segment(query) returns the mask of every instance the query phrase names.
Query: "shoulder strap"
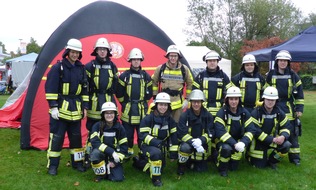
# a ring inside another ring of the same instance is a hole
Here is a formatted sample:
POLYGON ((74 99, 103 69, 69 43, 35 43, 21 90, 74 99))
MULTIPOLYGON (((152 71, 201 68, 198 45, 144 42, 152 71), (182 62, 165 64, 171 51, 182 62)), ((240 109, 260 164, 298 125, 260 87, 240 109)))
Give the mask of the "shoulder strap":
POLYGON ((162 78, 161 80, 163 74, 166 67, 166 63, 162 64, 162 66, 160 68, 159 74, 158 77, 159 80, 157 81, 161 82, 162 78))
MULTIPOLYGON (((245 110, 243 110, 241 114, 241 135, 243 136, 245 132, 245 123, 246 115, 245 110)), ((243 109, 244 109, 246 108, 240 107, 243 109)))
POLYGON ((56 64, 59 64, 58 68, 59 66, 59 75, 60 79, 62 79, 64 75, 63 70, 64 72, 64 70, 63 66, 62 61, 58 60, 56 64))
POLYGON ((262 118, 262 114, 260 114, 260 107, 257 107, 255 108, 257 112, 258 122, 261 123, 262 118))
POLYGON ((182 63, 181 68, 181 69, 183 80, 185 80, 186 72, 186 70, 184 66, 183 65, 182 63))
POLYGON ((222 69, 220 69, 220 74, 222 79, 224 80, 224 74, 222 69))
POLYGON ((295 76, 296 73, 291 69, 290 68, 291 78, 293 84, 293 88, 296 88, 296 80, 295 82, 296 74, 295 76))

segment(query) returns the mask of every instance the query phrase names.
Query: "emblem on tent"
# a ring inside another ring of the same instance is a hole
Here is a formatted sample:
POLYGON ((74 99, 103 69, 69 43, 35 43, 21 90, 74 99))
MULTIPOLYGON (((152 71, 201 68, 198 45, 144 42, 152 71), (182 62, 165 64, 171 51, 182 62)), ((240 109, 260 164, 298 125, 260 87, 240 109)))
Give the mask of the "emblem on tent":
POLYGON ((124 52, 124 47, 118 42, 110 42, 111 48, 112 48, 112 52, 110 53, 112 53, 112 57, 116 59, 117 59, 123 56, 124 52))

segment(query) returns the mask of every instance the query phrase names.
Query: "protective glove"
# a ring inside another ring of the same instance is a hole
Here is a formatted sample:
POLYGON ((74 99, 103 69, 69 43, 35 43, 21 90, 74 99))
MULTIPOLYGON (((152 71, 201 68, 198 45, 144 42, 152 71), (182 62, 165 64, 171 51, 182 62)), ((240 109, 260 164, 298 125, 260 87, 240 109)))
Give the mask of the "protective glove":
POLYGON ((57 107, 53 107, 52 109, 51 107, 51 115, 53 119, 58 120, 59 120, 59 112, 57 107))
POLYGON ((201 139, 197 138, 192 139, 193 142, 192 143, 193 147, 196 149, 202 145, 202 143, 201 139))
POLYGON ((204 153, 205 150, 203 146, 200 146, 196 148, 197 152, 200 153, 204 153))
POLYGON ((182 109, 187 109, 188 107, 189 102, 185 99, 183 102, 182 107, 182 109))
POLYGON ((235 144, 235 149, 239 152, 243 152, 245 148, 245 144, 243 142, 239 142, 235 144))
POLYGON ((114 151, 112 154, 112 156, 114 160, 115 163, 119 163, 120 161, 120 159, 117 153, 114 151))

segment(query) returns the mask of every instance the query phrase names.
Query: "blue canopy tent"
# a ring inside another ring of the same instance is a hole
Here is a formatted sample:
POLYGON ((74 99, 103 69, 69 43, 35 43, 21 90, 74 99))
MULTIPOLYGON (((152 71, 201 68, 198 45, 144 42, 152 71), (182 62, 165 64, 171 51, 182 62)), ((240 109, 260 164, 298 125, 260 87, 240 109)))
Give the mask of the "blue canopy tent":
POLYGON ((253 54, 258 62, 263 62, 274 61, 276 54, 281 50, 285 50, 289 51, 292 57, 292 61, 297 62, 316 62, 316 26, 311 26, 292 38, 278 45, 250 52, 247 53, 249 54, 253 54))

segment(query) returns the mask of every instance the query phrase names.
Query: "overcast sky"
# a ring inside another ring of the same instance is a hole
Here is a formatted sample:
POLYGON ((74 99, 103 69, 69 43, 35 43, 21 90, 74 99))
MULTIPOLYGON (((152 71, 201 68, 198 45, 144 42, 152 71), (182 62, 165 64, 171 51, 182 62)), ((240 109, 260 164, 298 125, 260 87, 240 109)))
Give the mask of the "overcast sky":
MULTIPOLYGON (((29 42, 31 37, 35 39, 39 45, 43 45, 52 33, 56 30, 59 25, 80 8, 93 2, 96 0, 40 0, 8 0, 1 4, 0 13, 1 22, 0 33, 0 40, 5 46, 8 51, 17 51, 21 38, 23 42, 29 42)), ((187 11, 187 0, 111 0, 113 1, 134 9, 151 20, 159 27, 179 46, 185 45, 187 38, 182 30, 186 27, 187 19, 189 15, 187 11)), ((308 0, 292 0, 295 6, 301 9, 306 15, 316 9, 316 1, 308 0)))

